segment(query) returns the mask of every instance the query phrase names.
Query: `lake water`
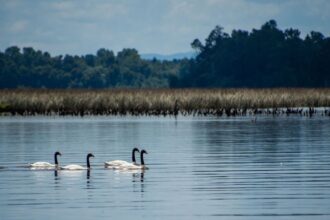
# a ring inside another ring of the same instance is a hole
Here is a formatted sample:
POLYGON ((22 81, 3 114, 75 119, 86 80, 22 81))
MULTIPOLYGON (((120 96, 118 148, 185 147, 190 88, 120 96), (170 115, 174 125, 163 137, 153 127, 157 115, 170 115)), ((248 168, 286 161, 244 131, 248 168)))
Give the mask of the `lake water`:
POLYGON ((250 117, 223 118, 209 117, 180 117, 176 119, 172 117, 90 117, 83 118, 59 117, 0 117, 0 219, 31 219, 35 220, 72 219, 211 219, 330 219, 330 118, 319 116, 310 118, 295 116, 284 116, 276 117, 267 116, 258 118, 256 123, 252 122, 250 117), (136 146, 146 149, 145 161, 150 169, 142 173, 120 172, 103 168, 103 162, 115 159, 131 160, 131 149, 136 146), (86 154, 92 152, 96 157, 91 159, 92 169, 89 173, 85 171, 70 171, 32 170, 23 166, 31 162, 40 161, 48 161, 53 163, 53 153, 58 150, 63 154, 59 159, 60 164, 78 163, 85 166, 86 154))

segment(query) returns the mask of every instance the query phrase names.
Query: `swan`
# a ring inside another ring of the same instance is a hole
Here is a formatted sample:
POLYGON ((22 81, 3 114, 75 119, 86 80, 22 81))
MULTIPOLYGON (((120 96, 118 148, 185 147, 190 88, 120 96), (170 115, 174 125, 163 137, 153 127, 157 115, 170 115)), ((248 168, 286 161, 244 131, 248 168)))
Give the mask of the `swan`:
POLYGON ((113 168, 116 167, 132 165, 136 165, 135 152, 140 152, 138 148, 133 148, 132 153, 132 163, 126 162, 128 161, 121 160, 117 160, 109 161, 104 163, 105 167, 109 167, 113 168))
POLYGON ((57 151, 56 153, 55 151, 54 158, 55 164, 52 164, 48 162, 37 162, 30 164, 29 163, 29 167, 36 169, 47 169, 54 168, 58 167, 58 161, 57 157, 58 155, 61 156, 61 153, 57 151))
POLYGON ((141 164, 140 165, 136 164, 131 164, 119 166, 118 169, 127 170, 147 170, 148 168, 148 166, 147 168, 144 162, 144 156, 142 155, 147 154, 148 154, 146 150, 143 149, 140 153, 141 164))
POLYGON ((88 154, 87 155, 86 159, 87 163, 87 167, 84 167, 80 165, 74 164, 67 165, 63 167, 60 168, 63 170, 87 170, 91 169, 90 164, 90 157, 94 157, 95 156, 91 153, 90 153, 88 154))

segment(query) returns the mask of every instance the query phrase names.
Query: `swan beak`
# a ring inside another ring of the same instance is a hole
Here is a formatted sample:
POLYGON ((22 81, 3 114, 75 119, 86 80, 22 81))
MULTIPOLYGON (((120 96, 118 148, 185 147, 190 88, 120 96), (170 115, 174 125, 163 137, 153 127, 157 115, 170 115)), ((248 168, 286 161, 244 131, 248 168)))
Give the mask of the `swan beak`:
POLYGON ((62 153, 61 155, 60 151, 58 155, 62 156, 62 153))

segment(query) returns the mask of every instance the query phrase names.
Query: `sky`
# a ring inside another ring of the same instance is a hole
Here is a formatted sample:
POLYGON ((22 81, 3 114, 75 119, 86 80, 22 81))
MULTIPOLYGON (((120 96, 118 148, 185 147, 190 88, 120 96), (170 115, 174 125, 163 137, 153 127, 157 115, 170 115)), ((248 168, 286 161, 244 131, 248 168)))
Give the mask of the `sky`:
POLYGON ((49 52, 53 55, 66 54, 76 55, 93 54, 100 48, 106 48, 117 52, 125 48, 135 48, 141 53, 149 53, 168 54, 192 51, 190 44, 196 37, 203 42, 213 28, 217 25, 223 26, 225 32, 229 33, 234 29, 239 29, 251 31, 253 27, 259 29, 261 25, 272 19, 276 19, 279 29, 284 29, 292 27, 300 30, 303 37, 312 30, 321 32, 328 37, 330 32, 330 0, 198 0, 82 0, 0 0, 0 51, 3 51, 10 46, 29 47, 49 52))

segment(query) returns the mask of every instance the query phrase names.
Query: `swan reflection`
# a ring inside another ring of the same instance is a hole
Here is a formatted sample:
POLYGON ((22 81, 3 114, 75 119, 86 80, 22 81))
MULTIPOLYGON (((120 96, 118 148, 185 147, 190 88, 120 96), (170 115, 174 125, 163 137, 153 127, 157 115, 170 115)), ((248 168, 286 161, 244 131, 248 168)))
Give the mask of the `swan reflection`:
POLYGON ((89 182, 90 178, 90 170, 87 170, 86 178, 89 182))

